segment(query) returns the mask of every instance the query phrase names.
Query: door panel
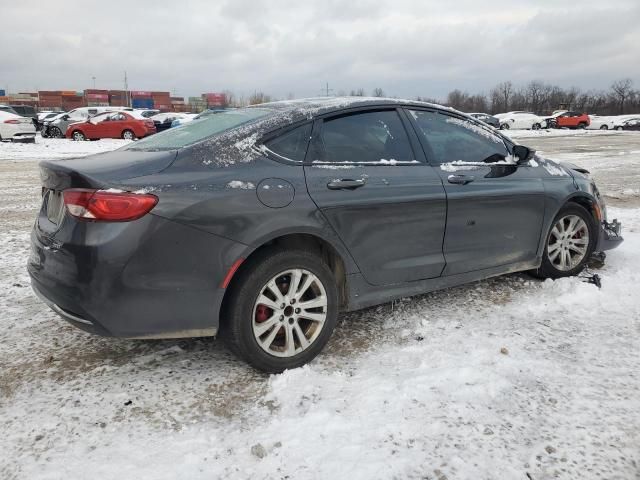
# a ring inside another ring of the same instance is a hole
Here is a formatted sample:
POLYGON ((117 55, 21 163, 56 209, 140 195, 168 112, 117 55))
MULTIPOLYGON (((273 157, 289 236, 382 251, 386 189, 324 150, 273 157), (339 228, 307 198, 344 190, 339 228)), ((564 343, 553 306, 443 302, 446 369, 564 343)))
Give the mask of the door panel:
POLYGON ((446 197, 441 180, 433 168, 423 163, 422 152, 416 159, 416 152, 411 146, 403 121, 395 108, 382 111, 366 111, 317 121, 306 160, 305 173, 309 194, 350 252, 367 282, 376 285, 384 285, 438 277, 444 268, 442 244, 446 219, 446 197))
POLYGON ((520 262, 533 261, 536 257, 544 215, 544 187, 537 169, 529 166, 519 166, 507 163, 513 161, 503 140, 486 127, 472 121, 437 111, 411 111, 411 117, 414 125, 419 134, 427 157, 443 181, 448 203, 446 230, 443 249, 446 265, 443 275, 451 275, 520 262))
POLYGON ((446 215, 446 200, 442 182, 431 166, 415 165, 365 166, 336 170, 328 170, 321 165, 305 166, 305 172, 309 194, 349 250, 365 278, 370 284, 381 285, 438 277, 445 266, 442 246, 446 215), (331 190, 326 185, 337 179, 365 180, 364 186, 351 190, 331 190))

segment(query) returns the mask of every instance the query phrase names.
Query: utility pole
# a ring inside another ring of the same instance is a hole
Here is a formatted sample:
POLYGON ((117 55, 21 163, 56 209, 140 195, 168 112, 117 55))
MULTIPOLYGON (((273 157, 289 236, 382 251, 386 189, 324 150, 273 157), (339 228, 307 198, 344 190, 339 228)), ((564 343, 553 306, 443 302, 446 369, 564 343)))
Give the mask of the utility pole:
POLYGON ((93 89, 97 88, 96 87, 96 77, 94 76, 92 76, 93 84, 93 89))
POLYGON ((325 87, 321 89, 321 91, 325 96, 329 97, 331 92, 333 92, 333 89, 330 89, 329 86, 328 82, 326 82, 325 87))
POLYGON ((124 75, 124 86, 125 94, 126 106, 128 107, 132 106, 130 104, 130 96, 128 88, 128 85, 127 74, 125 70, 124 75))

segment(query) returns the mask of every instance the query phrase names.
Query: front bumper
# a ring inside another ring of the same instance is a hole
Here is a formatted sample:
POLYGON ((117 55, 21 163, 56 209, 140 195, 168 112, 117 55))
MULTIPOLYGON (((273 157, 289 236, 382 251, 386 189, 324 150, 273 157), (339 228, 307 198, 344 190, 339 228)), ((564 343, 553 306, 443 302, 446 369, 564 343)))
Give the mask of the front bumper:
POLYGON ((605 220, 601 222, 598 241, 595 251, 604 251, 616 248, 623 242, 623 238, 621 235, 621 224, 616 218, 613 221, 609 222, 605 220))

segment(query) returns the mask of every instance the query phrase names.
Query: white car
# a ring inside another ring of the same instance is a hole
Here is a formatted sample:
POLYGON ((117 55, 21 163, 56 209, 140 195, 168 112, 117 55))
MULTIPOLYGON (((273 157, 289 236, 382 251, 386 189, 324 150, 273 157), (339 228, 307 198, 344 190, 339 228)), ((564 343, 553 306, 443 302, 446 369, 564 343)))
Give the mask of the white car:
POLYGON ((590 124, 585 128, 592 130, 607 130, 615 128, 615 119, 612 117, 604 116, 590 115, 590 124))
POLYGON ((506 130, 511 129, 530 129, 535 130, 548 127, 545 119, 534 114, 528 113, 513 113, 513 114, 500 118, 500 129, 506 130))
POLYGON ((36 129, 31 118, 23 117, 12 113, 0 111, 0 141, 8 140, 16 142, 34 143, 35 141, 36 129))
POLYGON ((494 117, 500 119, 504 118, 509 117, 515 114, 533 114, 533 112, 521 111, 510 111, 510 112, 495 114, 494 117))
POLYGON ((627 121, 632 120, 636 120, 640 119, 639 115, 620 115, 612 118, 613 122, 613 128, 616 130, 623 130, 623 126, 625 125, 627 121))

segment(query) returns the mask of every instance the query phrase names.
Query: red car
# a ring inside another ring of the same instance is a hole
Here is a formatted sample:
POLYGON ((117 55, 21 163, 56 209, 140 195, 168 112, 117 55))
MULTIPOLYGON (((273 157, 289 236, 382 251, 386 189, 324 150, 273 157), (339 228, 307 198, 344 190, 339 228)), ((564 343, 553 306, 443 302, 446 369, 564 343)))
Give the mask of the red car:
POLYGON ((66 131, 66 137, 78 141, 89 139, 114 138, 130 139, 141 138, 156 133, 156 129, 153 121, 146 118, 134 111, 129 111, 125 112, 107 112, 96 115, 83 122, 74 123, 69 126, 66 131))
POLYGON ((547 119, 548 125, 555 128, 577 128, 584 129, 590 125, 590 117, 585 113, 580 113, 571 111, 568 111, 547 119))

